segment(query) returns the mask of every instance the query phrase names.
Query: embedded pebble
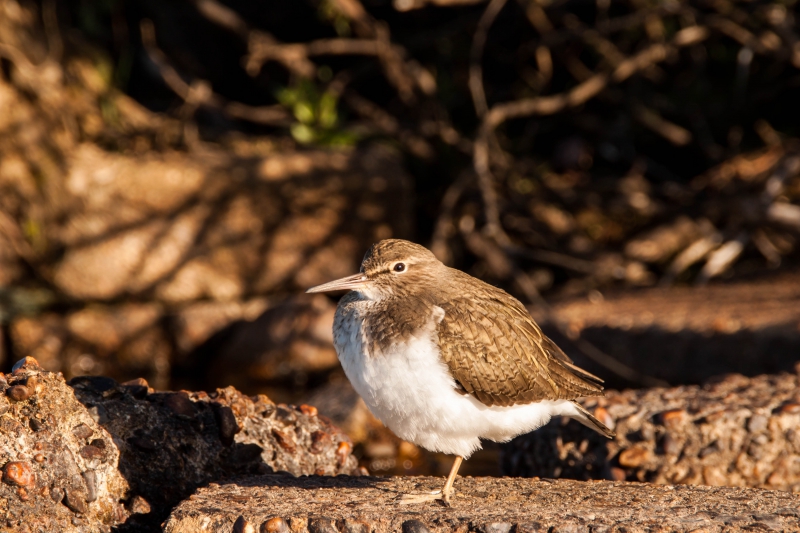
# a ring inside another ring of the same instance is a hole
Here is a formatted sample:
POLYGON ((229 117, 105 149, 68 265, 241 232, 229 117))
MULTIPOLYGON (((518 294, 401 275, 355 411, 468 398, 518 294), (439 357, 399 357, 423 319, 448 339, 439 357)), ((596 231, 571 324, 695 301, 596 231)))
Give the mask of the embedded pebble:
POLYGON ((430 533, 429 529, 424 523, 419 520, 411 519, 412 520, 407 520, 402 523, 402 533, 430 533))
POLYGON ((287 523, 283 518, 279 517, 274 517, 269 519, 262 524, 260 528, 260 533, 289 533, 290 531, 289 527, 287 523))
POLYGON ((94 502, 97 498, 97 478, 95 470, 88 470, 84 472, 83 471, 82 476, 87 490, 86 501, 89 502, 94 502))
POLYGON ((370 525, 364 521, 360 520, 356 520, 349 518, 345 518, 344 520, 342 533, 370 533, 371 529, 370 525))
POLYGON ((211 402, 212 410, 219 429, 219 437, 224 446, 230 446, 234 441, 234 437, 241 429, 232 410, 229 406, 222 405, 217 402, 211 402))
POLYGON ((272 428, 272 434, 275 438, 278 444, 285 450, 290 453, 294 453, 296 449, 296 445, 293 436, 286 431, 282 431, 276 428, 272 428))
POLYGON ((174 413, 181 416, 190 417, 194 416, 196 412, 194 404, 189 398, 187 393, 183 392, 167 393, 163 404, 174 413))
POLYGON ((350 455, 352 451, 352 446, 348 441, 343 441, 338 445, 336 454, 339 465, 342 465, 347 459, 350 455))
POLYGON ((320 453, 330 446, 332 442, 332 440, 329 434, 323 431, 318 430, 311 433, 311 446, 310 448, 311 452, 316 454, 320 453))
POLYGON ((42 369, 37 360, 30 356, 26 356, 15 363, 12 368, 12 373, 13 373, 25 370, 34 371, 38 371, 42 370, 42 369))
POLYGON ((24 385, 16 385, 9 387, 6 391, 6 396, 10 399, 16 402, 24 401, 28 399, 32 395, 32 391, 24 385))
POLYGON ((789 402, 780 407, 780 412, 785 413, 791 414, 795 414, 800 413, 800 403, 789 402))
POLYGON ((624 450, 619 454, 619 464, 625 467, 637 467, 649 461, 652 454, 648 449, 638 446, 634 446, 624 450))
MULTIPOLYGON (((484 525, 481 529, 483 533, 508 533, 512 528, 513 524, 506 522, 492 522, 484 525)), ((561 529, 558 530, 561 531, 561 529)))
POLYGON ((296 414, 286 406, 281 405, 276 408, 275 415, 276 419, 287 424, 295 422, 297 418, 296 414))
POLYGON ((306 415, 311 416, 316 416, 318 415, 318 411, 316 407, 309 405, 303 404, 299 406, 299 408, 300 412, 306 415))
POLYGON ((127 506, 130 512, 134 514, 145 514, 150 513, 151 509, 150 505, 145 498, 139 495, 134 495, 129 501, 127 506))
POLYGON ((87 424, 81 423, 73 428, 72 432, 75 437, 79 439, 86 439, 93 435, 94 431, 87 424))
POLYGON ((682 448, 681 443, 675 438, 670 434, 666 434, 662 440, 662 447, 665 454, 670 455, 675 455, 679 454, 682 448))
POLYGON ((760 415, 755 415, 750 418, 747 424, 748 431, 753 432, 758 432, 762 431, 767 428, 768 422, 768 417, 758 414, 760 415))
POLYGON ((319 517, 317 518, 313 518, 309 520, 308 529, 310 533, 338 533, 333 520, 329 518, 325 517, 319 517))
POLYGON ((660 417, 663 424, 668 427, 674 427, 679 425, 683 423, 688 419, 687 414, 685 410, 681 409, 676 409, 663 412, 660 417))
POLYGON ((141 377, 121 383, 120 387, 129 394, 135 398, 142 399, 147 396, 150 390, 148 383, 145 379, 141 377))
POLYGON ((73 512, 86 514, 88 507, 85 498, 79 491, 72 489, 66 489, 64 492, 64 497, 62 501, 73 512))
POLYGON ((60 503, 63 499, 65 494, 63 489, 59 487, 54 486, 54 487, 50 489, 50 496, 52 500, 56 503, 60 503))
POLYGON ((22 487, 32 487, 35 483, 35 476, 31 464, 26 461, 13 461, 6 464, 3 469, 3 481, 9 484, 13 484, 22 487))
POLYGON ((233 528, 233 533, 255 533, 255 529, 253 525, 248 522, 244 517, 240 515, 234 523, 233 528))

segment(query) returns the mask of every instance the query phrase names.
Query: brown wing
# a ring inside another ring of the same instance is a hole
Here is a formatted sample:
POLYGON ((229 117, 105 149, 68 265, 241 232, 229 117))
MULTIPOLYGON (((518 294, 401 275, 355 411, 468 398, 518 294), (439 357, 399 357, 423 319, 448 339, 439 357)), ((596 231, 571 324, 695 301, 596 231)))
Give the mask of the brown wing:
POLYGON ((462 297, 438 304, 446 314, 437 329, 443 358, 458 384, 467 392, 486 405, 506 406, 543 400, 566 399, 602 395, 601 380, 573 365, 570 359, 539 329, 523 305, 498 289, 488 290, 478 296, 462 297))

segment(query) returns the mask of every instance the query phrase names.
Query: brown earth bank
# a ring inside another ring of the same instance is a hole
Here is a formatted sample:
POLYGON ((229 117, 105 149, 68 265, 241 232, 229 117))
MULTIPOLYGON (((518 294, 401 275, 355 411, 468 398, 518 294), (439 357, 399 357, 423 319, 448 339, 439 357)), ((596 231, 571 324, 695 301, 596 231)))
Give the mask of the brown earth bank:
POLYGON ((595 482, 537 479, 458 478, 454 500, 449 509, 435 503, 412 506, 397 505, 400 494, 438 489, 444 481, 440 478, 420 477, 385 478, 340 476, 335 478, 305 477, 295 478, 272 475, 246 478, 201 489, 174 510, 164 527, 166 533, 192 533, 197 531, 287 533, 382 533, 386 532, 421 533, 455 532, 500 533, 674 532, 800 531, 800 497, 784 492, 742 488, 696 487, 601 481, 595 482))

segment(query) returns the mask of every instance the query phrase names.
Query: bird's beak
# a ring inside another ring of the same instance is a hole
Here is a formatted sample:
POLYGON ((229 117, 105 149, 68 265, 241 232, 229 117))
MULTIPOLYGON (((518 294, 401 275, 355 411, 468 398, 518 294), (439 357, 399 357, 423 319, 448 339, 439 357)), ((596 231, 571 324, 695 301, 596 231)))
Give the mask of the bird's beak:
POLYGON ((316 293, 341 290, 349 290, 362 288, 370 281, 365 274, 361 273, 356 274, 307 289, 306 293, 316 293))

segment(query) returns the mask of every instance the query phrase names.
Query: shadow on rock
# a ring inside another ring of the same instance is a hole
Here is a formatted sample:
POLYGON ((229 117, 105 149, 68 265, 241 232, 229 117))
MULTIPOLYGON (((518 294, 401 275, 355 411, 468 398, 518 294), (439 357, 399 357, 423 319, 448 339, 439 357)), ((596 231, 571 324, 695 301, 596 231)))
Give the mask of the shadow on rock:
POLYGON ((349 439, 337 428, 318 416, 315 408, 307 406, 294 407, 275 404, 265 396, 247 397, 231 387, 210 393, 155 392, 141 379, 119 385, 108 377, 80 377, 69 381, 78 399, 110 434, 120 451, 119 470, 130 485, 129 507, 133 514, 119 531, 159 531, 159 525, 177 503, 191 495, 198 487, 236 476, 284 471, 292 475, 314 474, 327 475, 360 473, 349 439))

